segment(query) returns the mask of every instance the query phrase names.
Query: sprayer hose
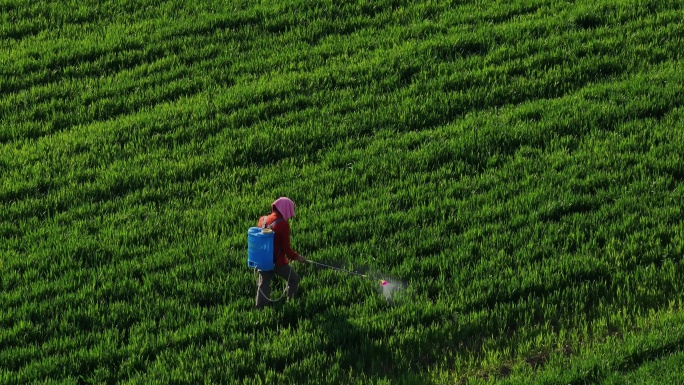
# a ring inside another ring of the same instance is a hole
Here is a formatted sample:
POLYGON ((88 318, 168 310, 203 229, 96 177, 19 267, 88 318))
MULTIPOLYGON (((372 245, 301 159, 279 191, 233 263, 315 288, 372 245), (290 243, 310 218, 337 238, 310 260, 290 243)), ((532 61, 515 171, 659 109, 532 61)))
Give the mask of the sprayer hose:
MULTIPOLYGON (((258 274, 256 266, 254 269, 256 281, 257 286, 259 294, 260 294, 266 299, 271 302, 277 302, 281 300, 285 297, 287 289, 289 286, 289 282, 291 275, 292 271, 291 267, 288 274, 287 282, 282 294, 278 299, 272 299, 265 295, 261 289, 259 285, 259 279, 258 274)), ((270 281, 269 284, 270 286, 270 281)))

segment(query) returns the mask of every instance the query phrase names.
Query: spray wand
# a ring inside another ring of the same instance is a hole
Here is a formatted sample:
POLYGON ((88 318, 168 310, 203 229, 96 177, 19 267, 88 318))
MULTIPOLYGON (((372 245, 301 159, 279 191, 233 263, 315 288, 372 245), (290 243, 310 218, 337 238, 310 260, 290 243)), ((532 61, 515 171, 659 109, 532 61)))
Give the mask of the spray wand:
MULTIPOLYGON (((360 276, 364 278, 372 278, 360 273, 328 265, 316 262, 309 260, 307 260, 308 262, 316 265, 322 267, 329 268, 335 270, 344 272, 360 276)), ((382 285, 382 286, 386 286, 388 281, 384 280, 380 280, 382 285)))

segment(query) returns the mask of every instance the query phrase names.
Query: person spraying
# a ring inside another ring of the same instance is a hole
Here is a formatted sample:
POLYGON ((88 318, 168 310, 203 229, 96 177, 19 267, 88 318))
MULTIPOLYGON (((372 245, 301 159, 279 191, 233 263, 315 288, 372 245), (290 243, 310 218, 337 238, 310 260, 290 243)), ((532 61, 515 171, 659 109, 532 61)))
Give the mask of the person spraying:
POLYGON ((289 264, 290 261, 297 261, 301 263, 307 262, 307 259, 296 252, 291 248, 289 220, 295 216, 295 206, 293 201, 286 197, 281 197, 272 203, 272 211, 270 215, 264 216, 259 219, 257 226, 263 229, 270 229, 275 233, 273 240, 274 265, 273 270, 267 271, 257 269, 259 275, 257 284, 256 305, 256 309, 262 309, 266 304, 270 302, 270 284, 274 276, 279 276, 287 281, 286 292, 288 300, 295 297, 297 293, 300 277, 289 264))

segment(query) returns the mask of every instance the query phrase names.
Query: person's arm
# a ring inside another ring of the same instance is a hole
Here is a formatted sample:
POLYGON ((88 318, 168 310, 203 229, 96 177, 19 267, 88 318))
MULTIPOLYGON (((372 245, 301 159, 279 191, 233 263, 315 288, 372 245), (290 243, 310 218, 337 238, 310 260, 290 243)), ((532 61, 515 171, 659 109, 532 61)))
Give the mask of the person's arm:
POLYGON ((281 237, 281 246, 283 251, 288 259, 303 262, 303 258, 296 252, 291 248, 290 235, 290 227, 288 222, 284 220, 284 224, 282 225, 282 229, 275 233, 281 237))

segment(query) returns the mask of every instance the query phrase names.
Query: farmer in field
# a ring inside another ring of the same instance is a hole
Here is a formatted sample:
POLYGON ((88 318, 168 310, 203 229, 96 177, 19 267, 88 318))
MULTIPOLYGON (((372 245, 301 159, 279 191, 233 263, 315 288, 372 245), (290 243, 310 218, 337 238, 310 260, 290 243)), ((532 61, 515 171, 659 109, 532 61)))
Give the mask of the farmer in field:
POLYGON ((290 241, 290 230, 289 219, 295 216, 294 207, 294 202, 286 197, 281 197, 272 203, 272 213, 259 219, 257 226, 264 228, 270 227, 275 232, 274 243, 274 267, 273 271, 258 271, 259 275, 256 302, 256 308, 261 309, 269 302, 270 292, 270 283, 274 275, 278 275, 287 281, 286 293, 288 300, 296 295, 300 278, 293 268, 289 266, 289 261, 295 260, 301 263, 307 262, 307 260, 292 249, 290 241))

